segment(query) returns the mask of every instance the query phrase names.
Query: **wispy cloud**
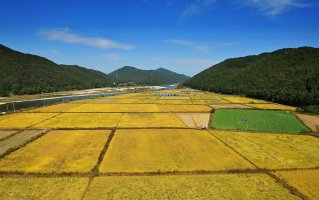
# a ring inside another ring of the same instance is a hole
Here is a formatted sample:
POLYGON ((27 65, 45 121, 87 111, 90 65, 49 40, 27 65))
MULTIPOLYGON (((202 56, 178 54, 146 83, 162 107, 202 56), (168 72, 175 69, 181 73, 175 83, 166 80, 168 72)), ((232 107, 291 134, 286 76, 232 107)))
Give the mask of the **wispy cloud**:
POLYGON ((302 3, 298 0, 248 0, 247 2, 249 6, 255 7, 261 12, 266 15, 271 17, 274 16, 281 14, 281 13, 290 8, 301 8, 309 6, 309 5, 302 3))
POLYGON ((177 39, 165 39, 167 40, 163 40, 172 44, 173 44, 177 45, 190 47, 192 49, 199 52, 209 52, 209 46, 205 44, 201 44, 197 42, 193 41, 177 39))
POLYGON ((111 54, 102 54, 101 56, 109 61, 116 61, 120 59, 120 56, 119 55, 114 53, 109 53, 111 54))
POLYGON ((52 40, 59 41, 72 44, 80 44, 88 46, 100 48, 105 49, 115 49, 130 50, 135 48, 133 45, 123 44, 120 43, 109 39, 97 37, 84 37, 72 32, 70 29, 66 28, 61 28, 63 29, 55 29, 45 30, 39 31, 39 34, 44 37, 48 40, 52 40))
POLYGON ((215 0, 194 0, 194 1, 186 6, 186 7, 183 11, 181 16, 183 19, 191 17, 198 15, 200 15, 207 11, 211 9, 213 4, 217 1, 215 0))
POLYGON ((186 65, 196 67, 208 67, 218 63, 219 62, 217 62, 213 60, 200 59, 190 58, 178 58, 174 60, 174 63, 182 65, 186 65))

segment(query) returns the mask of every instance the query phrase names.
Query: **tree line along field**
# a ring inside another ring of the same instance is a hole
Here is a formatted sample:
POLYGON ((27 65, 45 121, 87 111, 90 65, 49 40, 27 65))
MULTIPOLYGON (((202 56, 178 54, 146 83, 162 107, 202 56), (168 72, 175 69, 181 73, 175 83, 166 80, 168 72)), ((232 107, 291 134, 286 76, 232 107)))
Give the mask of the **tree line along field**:
POLYGON ((0 199, 318 199, 319 161, 318 153, 319 147, 318 139, 315 135, 319 121, 319 117, 298 114, 294 112, 295 108, 255 99, 196 91, 186 91, 176 89, 162 91, 180 96, 159 96, 157 92, 134 93, 79 101, 29 109, 16 113, 0 116, 0 199))

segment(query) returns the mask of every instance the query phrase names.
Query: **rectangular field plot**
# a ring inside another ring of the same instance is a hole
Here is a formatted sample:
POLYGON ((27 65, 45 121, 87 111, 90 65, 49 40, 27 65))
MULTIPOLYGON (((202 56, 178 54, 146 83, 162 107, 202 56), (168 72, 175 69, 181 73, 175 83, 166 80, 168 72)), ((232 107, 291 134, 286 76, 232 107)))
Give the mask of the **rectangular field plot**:
POLYGON ((181 129, 138 129, 134 130, 120 130, 116 131, 115 135, 100 167, 100 172, 156 172, 193 171, 219 171, 241 169, 253 169, 253 166, 206 131, 181 129))
POLYGON ((153 103, 162 104, 192 104, 192 102, 193 101, 184 99, 182 100, 172 100, 164 99, 160 99, 158 100, 157 100, 153 103))
POLYGON ((19 200, 17 199, 25 200, 29 199, 40 200, 47 200, 76 199, 80 199, 85 190, 85 188, 88 183, 88 178, 82 177, 83 178, 71 177, 54 177, 50 178, 44 177, 40 178, 40 177, 35 178, 27 177, 11 177, 6 178, 2 177, 0 180, 0 199, 7 200, 19 200))
POLYGON ((297 171, 280 171, 273 173, 276 175, 281 179, 282 179, 290 185, 296 188, 297 190, 310 199, 319 199, 319 188, 318 190, 319 182, 319 170, 299 170, 297 171))
POLYGON ((115 127, 120 119, 122 114, 120 113, 65 113, 39 124, 34 127, 45 128, 111 128, 115 127))
POLYGON ((190 98, 191 97, 183 96, 162 96, 158 99, 162 99, 161 100, 163 99, 172 100, 189 100, 190 98))
POLYGON ((310 136, 300 135, 276 134, 266 134, 242 132, 210 131, 215 135, 240 153, 249 160, 261 168, 270 169, 303 168, 308 168, 319 167, 319 153, 318 155, 319 147, 318 138, 310 136))
POLYGON ((285 200, 289 199, 294 200, 299 199, 295 196, 294 196, 268 176, 263 174, 219 174, 215 175, 196 175, 156 176, 140 176, 124 177, 120 176, 102 177, 98 177, 94 179, 84 200, 106 199, 188 199, 252 199, 257 200, 274 199, 285 200))
POLYGON ((153 127, 187 127, 175 114, 167 113, 124 113, 118 125, 119 127, 126 128, 137 128, 146 127, 144 128, 153 127))
POLYGON ((191 93, 190 95, 193 100, 197 99, 200 100, 200 99, 207 100, 212 99, 210 100, 214 100, 223 99, 220 96, 212 93, 193 93, 193 94, 191 93))
POLYGON ((12 135, 18 131, 1 131, 0 129, 0 140, 4 140, 3 139, 8 137, 12 135))
POLYGON ((266 101, 262 100, 255 99, 243 97, 234 96, 222 95, 223 98, 228 101, 232 103, 244 103, 248 104, 255 103, 267 103, 266 101))
POLYGON ((319 118, 318 116, 314 116, 301 114, 297 114, 298 118, 303 121, 303 123, 313 130, 313 131, 318 132, 319 132, 319 118))
POLYGON ((117 112, 159 112, 161 111, 157 104, 153 104, 82 104, 84 105, 80 105, 80 106, 70 110, 70 112, 117 112))
POLYGON ((269 103, 271 104, 244 104, 246 105, 254 108, 263 109, 279 110, 284 110, 295 111, 296 109, 296 107, 289 106, 277 104, 273 104, 269 103))
POLYGON ((28 110, 24 112, 41 112, 39 113, 44 112, 66 112, 73 108, 78 107, 76 106, 80 106, 78 104, 70 103, 59 103, 61 104, 49 105, 51 106, 46 106, 39 108, 28 110))
POLYGON ((229 103, 227 104, 215 104, 211 105, 215 110, 219 109, 234 108, 244 108, 242 109, 252 108, 250 107, 245 105, 239 104, 233 104, 229 103))
POLYGON ((57 113, 17 113, 19 114, 14 114, 10 117, 6 119, 0 121, 0 128, 24 128, 29 127, 36 124, 48 119, 52 117, 57 115, 57 113))
POLYGON ((298 118, 286 111, 276 111, 264 110, 242 109, 222 109, 214 111, 216 112, 213 115, 213 127, 218 129, 231 130, 238 130, 261 131, 271 132, 294 133, 298 133, 309 132, 310 130, 301 123, 298 118))
POLYGON ((49 173, 53 172, 57 173, 68 172, 90 172, 96 164, 99 156, 109 136, 110 131, 104 130, 79 130, 73 131, 52 131, 24 147, 4 157, 0 162, 0 171, 5 172, 43 173, 49 173))
POLYGON ((180 113, 176 115, 188 126, 186 127, 193 128, 207 128, 209 123, 211 113, 180 113))
POLYGON ((208 105, 217 104, 225 104, 230 103, 222 99, 205 99, 207 100, 199 99, 194 99, 192 100, 193 104, 204 104, 208 105))
POLYGON ((159 105, 159 109, 160 108, 162 112, 211 112, 212 108, 208 106, 204 105, 159 105))
POLYGON ((25 144, 29 141, 38 137, 44 133, 46 131, 44 130, 25 130, 13 136, 8 138, 1 141, 0 142, 0 156, 4 155, 7 152, 12 149, 15 149, 25 144))

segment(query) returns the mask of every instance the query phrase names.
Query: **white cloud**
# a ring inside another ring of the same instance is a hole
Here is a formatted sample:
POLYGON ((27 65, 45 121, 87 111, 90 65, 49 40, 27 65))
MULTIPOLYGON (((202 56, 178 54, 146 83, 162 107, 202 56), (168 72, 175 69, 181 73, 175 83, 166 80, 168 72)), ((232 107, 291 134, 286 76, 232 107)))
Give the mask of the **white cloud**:
POLYGON ((118 54, 112 53, 110 54, 102 54, 101 56, 105 58, 109 61, 116 61, 120 59, 120 56, 118 54))
POLYGON ((307 7, 308 5, 301 3, 297 0, 248 0, 248 4, 251 6, 256 7, 259 11, 268 16, 275 16, 280 14, 286 10, 287 9, 294 7, 294 8, 298 8, 307 7))
POLYGON ((122 44, 108 39, 97 37, 84 37, 74 33, 69 29, 68 28, 65 28, 61 29, 53 29, 44 31, 40 31, 40 35, 44 36, 46 39, 50 40, 61 41, 66 43, 75 44, 80 44, 88 46, 100 48, 105 49, 115 49, 130 50, 136 48, 132 45, 122 44))
POLYGON ((186 65, 196 67, 209 67, 213 65, 219 63, 213 60, 200 59, 190 58, 178 58, 174 60, 174 63, 182 65, 186 65))
POLYGON ((191 3, 184 9, 181 17, 183 18, 187 18, 202 14, 212 8, 210 7, 217 1, 215 0, 195 0, 191 3))
POLYGON ((196 51, 201 52, 209 52, 209 46, 204 44, 201 44, 197 42, 187 40, 175 39, 168 39, 164 40, 164 41, 177 45, 186 46, 191 48, 196 51))

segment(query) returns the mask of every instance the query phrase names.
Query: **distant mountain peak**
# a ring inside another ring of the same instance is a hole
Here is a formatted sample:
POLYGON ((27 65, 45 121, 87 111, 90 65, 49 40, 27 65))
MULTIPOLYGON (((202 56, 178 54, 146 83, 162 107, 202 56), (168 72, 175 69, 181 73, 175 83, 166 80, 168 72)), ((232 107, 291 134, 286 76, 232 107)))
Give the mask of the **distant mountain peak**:
POLYGON ((159 68, 155 70, 144 70, 129 66, 125 66, 121 68, 116 70, 109 74, 109 75, 113 80, 114 82, 119 83, 124 83, 133 82, 137 84, 148 85, 160 85, 164 84, 181 83, 189 79, 189 77, 185 75, 176 73, 171 71, 164 68, 159 68))

